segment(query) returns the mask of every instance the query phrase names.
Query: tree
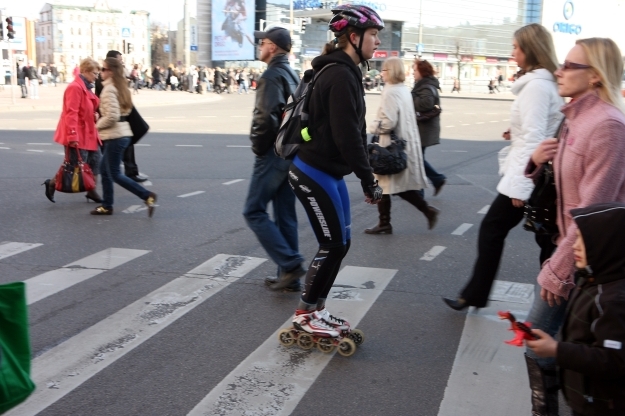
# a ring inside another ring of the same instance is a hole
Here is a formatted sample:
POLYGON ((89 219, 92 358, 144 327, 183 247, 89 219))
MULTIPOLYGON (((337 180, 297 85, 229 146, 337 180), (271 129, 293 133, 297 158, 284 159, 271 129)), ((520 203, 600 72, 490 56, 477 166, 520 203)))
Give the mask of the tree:
POLYGON ((165 52, 165 45, 169 45, 168 32, 167 26, 158 22, 152 22, 150 29, 151 55, 152 60, 151 65, 154 66, 158 65, 165 68, 169 63, 169 53, 165 52))

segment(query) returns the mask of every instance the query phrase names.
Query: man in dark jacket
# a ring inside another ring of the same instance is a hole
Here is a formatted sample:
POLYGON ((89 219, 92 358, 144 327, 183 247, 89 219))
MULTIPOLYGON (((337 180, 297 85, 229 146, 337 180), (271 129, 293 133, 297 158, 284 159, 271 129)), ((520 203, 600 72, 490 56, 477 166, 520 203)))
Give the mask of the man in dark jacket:
POLYGON ((288 182, 288 171, 291 161, 279 158, 274 151, 274 145, 280 125, 282 112, 288 99, 299 83, 299 79, 289 65, 286 55, 291 50, 291 39, 287 30, 282 28, 272 28, 265 32, 255 31, 255 37, 261 39, 260 48, 260 60, 268 64, 267 69, 259 80, 250 137, 252 144, 252 150, 256 156, 253 173, 243 214, 247 222, 272 260, 278 264, 278 279, 269 278, 265 281, 274 290, 284 289, 296 291, 300 290, 299 278, 306 273, 301 264, 304 260, 298 249, 297 220, 295 206, 295 197, 288 182), (274 211, 274 222, 269 217, 266 207, 271 200, 274 211))
POLYGON ((528 346, 540 357, 555 357, 560 370, 564 394, 575 415, 594 416, 621 416, 625 414, 625 257, 622 250, 625 245, 625 203, 601 203, 582 208, 570 210, 578 229, 578 237, 573 247, 576 270, 576 288, 572 291, 562 329, 561 343, 556 341, 543 331, 533 330, 541 338, 536 341, 527 341, 528 346))
POLYGON ((21 88, 21 94, 22 94, 21 98, 27 98, 28 96, 28 91, 26 83, 26 79, 25 73, 18 63, 16 65, 16 70, 18 82, 18 86, 19 84, 21 88))
MULTIPOLYGON (((123 160, 125 175, 136 182, 140 183, 147 181, 147 178, 141 177, 139 175, 139 170, 135 160, 134 145, 131 143, 126 149, 123 156, 123 160)), ((106 58, 117 58, 123 65, 123 55, 119 51, 111 50, 107 52, 106 58)), ((103 88, 101 75, 97 76, 95 84, 95 94, 99 97, 103 88)))

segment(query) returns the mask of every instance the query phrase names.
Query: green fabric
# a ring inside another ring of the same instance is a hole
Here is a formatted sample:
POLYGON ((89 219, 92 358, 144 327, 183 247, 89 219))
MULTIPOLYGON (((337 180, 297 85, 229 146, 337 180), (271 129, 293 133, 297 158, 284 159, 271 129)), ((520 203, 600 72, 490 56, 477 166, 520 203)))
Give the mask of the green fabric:
POLYGON ((0 285, 0 414, 19 404, 27 398, 36 387, 30 378, 31 354, 28 330, 28 322, 25 287, 23 282, 0 285))

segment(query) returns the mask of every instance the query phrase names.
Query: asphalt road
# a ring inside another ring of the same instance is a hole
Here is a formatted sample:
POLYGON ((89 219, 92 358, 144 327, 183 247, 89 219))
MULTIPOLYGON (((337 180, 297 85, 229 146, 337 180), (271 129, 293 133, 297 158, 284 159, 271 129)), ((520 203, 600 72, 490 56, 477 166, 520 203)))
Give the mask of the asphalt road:
MULTIPOLYGON (((26 111, 0 114, 0 179, 1 201, 0 254, 3 242, 33 243, 42 245, 0 259, 0 283, 30 279, 57 270, 102 268, 102 273, 53 291, 30 305, 31 335, 35 377, 44 373, 42 362, 51 368, 72 360, 72 355, 85 354, 79 371, 59 370, 58 377, 43 377, 31 402, 42 402, 40 415, 186 415, 211 392, 225 391, 206 414, 295 415, 438 415, 462 336, 466 314, 446 309, 439 297, 456 294, 471 271, 476 250, 476 238, 484 207, 494 199, 497 180, 497 152, 505 145, 500 134, 508 127, 510 102, 482 100, 443 99, 443 142, 427 150, 428 161, 448 177, 448 183, 436 198, 426 189, 427 200, 442 211, 438 227, 428 232, 425 218, 409 204, 393 197, 392 220, 394 235, 370 236, 361 231, 377 222, 377 209, 364 203, 359 181, 353 176, 346 178, 352 204, 352 246, 344 263, 353 279, 371 272, 373 281, 386 285, 371 302, 363 294, 363 316, 358 326, 365 332, 366 341, 351 358, 325 356, 319 350, 304 354, 298 347, 278 352, 279 359, 286 357, 295 389, 281 389, 271 382, 247 384, 250 372, 236 373, 247 365, 261 374, 267 366, 263 360, 244 364, 257 348, 262 357, 266 340, 274 350, 278 343, 274 334, 292 314, 299 295, 267 291, 262 279, 275 273, 275 265, 268 258, 241 216, 253 163, 248 137, 254 95, 226 95, 214 103, 167 105, 167 92, 154 97, 165 105, 139 109, 153 128, 136 149, 140 171, 149 176, 149 188, 160 196, 154 217, 149 219, 137 198, 116 186, 115 215, 106 218, 88 215, 95 205, 86 203, 82 195, 57 194, 55 205, 46 200, 41 182, 55 173, 62 161, 62 148, 51 143, 59 111, 26 111), (232 256, 226 268, 234 280, 209 277, 216 285, 183 293, 163 285, 205 273, 192 270, 222 253, 232 256), (130 336, 123 335, 130 306, 152 303, 163 313, 130 336), (132 259, 110 267, 70 264, 111 248, 126 249, 118 258, 132 254, 132 259), (262 395, 271 396, 271 405, 255 406, 262 395), (111 330, 123 330, 108 343, 103 341, 111 330), (435 246, 445 248, 437 255, 431 251, 435 246), (157 291, 158 303, 150 294, 157 291)), ((510 234, 500 272, 500 280, 533 284, 538 271, 538 249, 532 236, 519 227, 510 234)), ((302 209, 298 205, 300 250, 309 261, 318 246, 302 209)), ((367 95, 368 119, 374 116, 380 96, 367 95)), ((508 399, 485 395, 483 403, 508 399)), ((13 414, 28 415, 37 411, 19 409, 13 414)), ((500 325, 503 338, 507 336, 505 323, 500 325)), ((502 380, 483 380, 495 386, 502 380)), ((522 385, 519 394, 529 394, 522 385)), ((489 415, 487 405, 480 415, 489 415)))

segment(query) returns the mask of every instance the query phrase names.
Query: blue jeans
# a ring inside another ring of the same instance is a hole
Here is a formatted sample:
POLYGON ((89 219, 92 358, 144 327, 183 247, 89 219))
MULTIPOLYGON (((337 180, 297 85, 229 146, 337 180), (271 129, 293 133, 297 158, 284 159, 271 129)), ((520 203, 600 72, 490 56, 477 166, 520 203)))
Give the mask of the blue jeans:
POLYGON ((256 235, 260 243, 271 258, 279 267, 283 271, 289 271, 298 267, 304 260, 298 249, 297 219, 295 205, 295 196, 288 182, 288 173, 291 161, 282 159, 276 155, 271 148, 265 155, 255 157, 254 168, 245 205, 243 214, 248 225, 256 235), (273 206, 273 221, 268 217, 267 206, 270 201, 273 206))
POLYGON ((425 152, 426 148, 422 146, 423 161, 425 172, 427 177, 432 183, 434 187, 438 187, 446 178, 446 176, 437 172, 427 161, 425 158, 425 152))
POLYGON ((103 201, 102 206, 107 209, 112 209, 114 201, 114 183, 116 183, 137 196, 143 200, 147 199, 151 193, 138 183, 124 175, 121 171, 120 166, 125 149, 130 145, 131 141, 130 137, 124 137, 117 139, 103 140, 103 152, 100 171, 101 171, 103 190, 103 201))
MULTIPOLYGON (((564 321, 567 301, 562 300, 561 305, 554 304, 551 308, 547 302, 542 300, 540 296, 541 287, 536 283, 535 290, 535 295, 534 302, 528 316, 527 321, 531 323, 531 329, 540 329, 549 334, 550 336, 555 337, 564 321)), ((555 358, 540 358, 533 353, 528 347, 525 352, 529 357, 535 359, 542 369, 553 369, 556 365, 555 358)))

